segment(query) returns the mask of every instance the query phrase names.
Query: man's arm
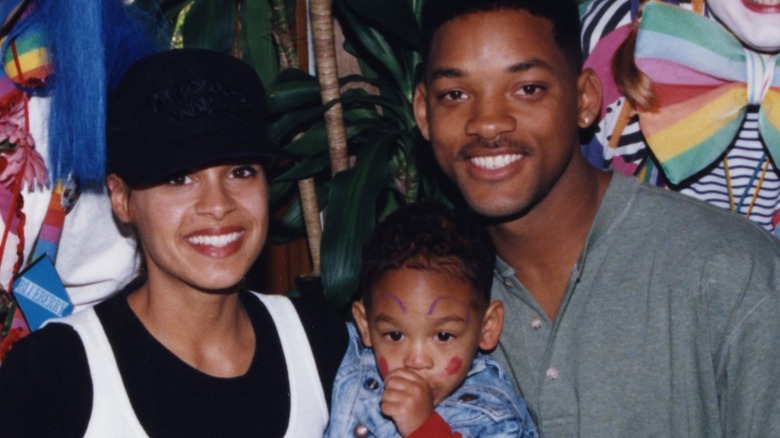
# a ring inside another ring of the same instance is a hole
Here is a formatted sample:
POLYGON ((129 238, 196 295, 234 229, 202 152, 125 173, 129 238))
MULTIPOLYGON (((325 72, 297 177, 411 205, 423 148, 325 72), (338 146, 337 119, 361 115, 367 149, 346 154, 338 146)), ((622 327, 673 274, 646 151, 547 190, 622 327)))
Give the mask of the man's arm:
POLYGON ((780 436, 780 355, 780 291, 776 291, 771 295, 767 296, 749 309, 746 316, 727 337, 720 364, 717 364, 717 383, 722 424, 724 436, 780 436))

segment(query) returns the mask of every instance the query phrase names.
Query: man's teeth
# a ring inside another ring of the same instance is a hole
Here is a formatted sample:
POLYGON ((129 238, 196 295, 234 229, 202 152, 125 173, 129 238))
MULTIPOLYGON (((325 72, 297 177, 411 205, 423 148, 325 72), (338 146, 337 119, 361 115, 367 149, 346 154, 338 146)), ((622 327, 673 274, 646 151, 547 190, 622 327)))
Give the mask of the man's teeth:
POLYGON ((506 155, 490 156, 473 157, 469 161, 478 167, 491 170, 500 168, 508 165, 522 158, 522 154, 504 154, 506 155))
POLYGON ((750 3, 758 5, 767 6, 776 6, 780 5, 780 0, 749 0, 750 3))
POLYGON ((189 237, 188 241, 193 244, 198 245, 204 245, 218 247, 223 247, 235 241, 245 233, 242 232, 235 232, 227 234, 221 235, 197 236, 189 237))

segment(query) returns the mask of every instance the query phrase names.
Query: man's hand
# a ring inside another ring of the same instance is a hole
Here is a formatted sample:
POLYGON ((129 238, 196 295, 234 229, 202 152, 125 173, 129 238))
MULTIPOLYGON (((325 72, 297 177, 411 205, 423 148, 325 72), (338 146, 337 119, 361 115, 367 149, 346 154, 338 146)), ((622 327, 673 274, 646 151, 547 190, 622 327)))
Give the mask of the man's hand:
POLYGON ((399 368, 389 373, 384 380, 385 387, 381 404, 381 410, 383 414, 391 418, 402 436, 407 436, 423 424, 434 411, 432 390, 429 384, 419 375, 413 371, 405 368, 399 368))

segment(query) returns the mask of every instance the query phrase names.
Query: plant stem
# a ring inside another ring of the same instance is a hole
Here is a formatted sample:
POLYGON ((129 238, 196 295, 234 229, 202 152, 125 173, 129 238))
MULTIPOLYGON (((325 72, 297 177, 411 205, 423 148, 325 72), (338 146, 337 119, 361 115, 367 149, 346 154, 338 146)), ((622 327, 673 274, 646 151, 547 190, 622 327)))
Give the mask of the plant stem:
MULTIPOLYGON (((310 5, 311 22, 314 44, 315 59, 320 86, 322 102, 327 103, 340 97, 332 13, 332 0, 311 0, 310 5)), ((346 141, 346 132, 344 127, 342 105, 338 103, 330 108, 324 115, 329 146, 329 151, 332 175, 349 168, 349 162, 346 141)))
POLYGON ((284 62, 280 64, 285 68, 295 68, 300 69, 300 60, 294 45, 285 0, 271 0, 271 6, 273 29, 273 34, 281 52, 281 57, 284 62))
MULTIPOLYGON (((320 250, 322 235, 322 228, 319 215, 319 209, 316 191, 316 185, 313 178, 298 180, 298 186, 302 211, 312 264, 311 276, 319 276, 321 271, 320 256, 320 250)), ((300 60, 294 46, 289 23, 289 18, 284 0, 271 0, 271 5, 273 29, 273 34, 280 48, 280 65, 284 68, 300 68, 300 60)))

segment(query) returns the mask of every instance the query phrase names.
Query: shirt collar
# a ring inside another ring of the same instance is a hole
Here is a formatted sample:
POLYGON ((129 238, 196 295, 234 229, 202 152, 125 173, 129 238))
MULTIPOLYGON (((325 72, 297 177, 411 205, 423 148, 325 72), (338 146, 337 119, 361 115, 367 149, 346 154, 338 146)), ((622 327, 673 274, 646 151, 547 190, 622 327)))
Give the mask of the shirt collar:
MULTIPOLYGON (((583 267, 587 254, 603 242, 618 226, 629 211, 635 195, 641 183, 638 179, 609 171, 611 179, 588 235, 583 253, 578 260, 578 266, 583 267)), ((516 271, 497 255, 495 269, 495 273, 505 279, 512 277, 516 271)))

